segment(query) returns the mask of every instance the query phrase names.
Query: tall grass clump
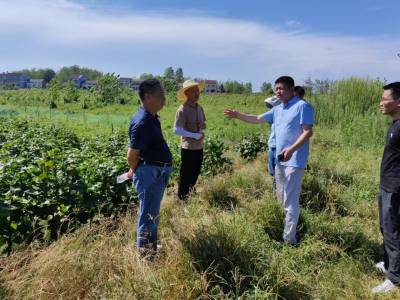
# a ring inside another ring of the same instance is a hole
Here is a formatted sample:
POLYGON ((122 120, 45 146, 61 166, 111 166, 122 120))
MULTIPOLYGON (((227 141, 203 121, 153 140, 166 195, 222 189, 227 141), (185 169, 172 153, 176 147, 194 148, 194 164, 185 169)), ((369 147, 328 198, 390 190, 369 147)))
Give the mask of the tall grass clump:
POLYGON ((294 294, 299 287, 294 281, 290 285, 286 285, 290 279, 283 280, 281 272, 275 261, 271 265, 269 254, 270 250, 269 239, 260 231, 241 213, 234 210, 231 215, 213 217, 210 224, 187 228, 185 233, 181 238, 182 245, 190 255, 197 272, 206 274, 209 283, 207 291, 208 295, 216 299, 224 299, 253 298, 255 291, 263 298, 275 299, 277 294, 294 294))
POLYGON ((307 100, 313 104, 315 109, 315 122, 319 125, 335 125, 340 124, 343 122, 352 121, 355 116, 363 116, 380 115, 379 104, 382 93, 382 87, 386 84, 378 79, 362 78, 351 77, 353 78, 336 81, 330 93, 325 95, 313 95, 307 96, 307 100))
POLYGON ((320 126, 334 128, 340 132, 341 143, 351 146, 360 147, 378 147, 383 143, 390 120, 381 114, 379 107, 379 103, 382 95, 382 87, 386 84, 378 79, 352 77, 348 79, 343 79, 336 82, 329 94, 321 95, 310 94, 305 98, 313 105, 315 112, 315 125, 320 126))
POLYGON ((223 174, 213 178, 207 182, 207 187, 203 192, 201 198, 209 203, 209 205, 223 209, 231 209, 237 206, 243 206, 251 201, 260 199, 267 193, 271 191, 271 181, 270 176, 262 172, 255 168, 251 168, 247 169, 244 169, 240 172, 233 174, 223 174))

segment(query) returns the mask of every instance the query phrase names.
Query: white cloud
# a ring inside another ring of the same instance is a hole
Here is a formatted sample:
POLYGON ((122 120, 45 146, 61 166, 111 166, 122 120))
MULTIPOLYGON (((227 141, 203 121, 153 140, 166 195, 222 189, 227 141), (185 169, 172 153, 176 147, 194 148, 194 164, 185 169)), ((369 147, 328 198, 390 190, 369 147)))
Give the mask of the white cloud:
MULTIPOLYGON (((229 78, 253 82, 254 87, 260 86, 263 81, 271 81, 283 74, 294 76, 301 82, 308 74, 334 78, 353 75, 391 78, 397 76, 400 63, 396 50, 400 48, 400 39, 391 37, 360 37, 277 29, 253 22, 207 16, 198 12, 172 13, 133 11, 117 7, 96 9, 95 4, 88 6, 80 5, 64 0, 22 0, 16 1, 0 0, 0 28, 8 28, 0 31, 0 40, 6 45, 8 50, 0 56, 0 65, 10 70, 31 67, 55 66, 59 67, 76 63, 107 71, 116 71, 131 76, 137 73, 162 73, 167 66, 181 66, 188 75, 201 77, 205 74, 213 74, 216 79, 225 80, 229 78)), ((300 25, 298 21, 288 21, 287 25, 293 26, 300 25)))
POLYGON ((293 27, 300 26, 301 24, 301 22, 293 20, 289 20, 291 21, 287 21, 286 24, 287 25, 293 27))

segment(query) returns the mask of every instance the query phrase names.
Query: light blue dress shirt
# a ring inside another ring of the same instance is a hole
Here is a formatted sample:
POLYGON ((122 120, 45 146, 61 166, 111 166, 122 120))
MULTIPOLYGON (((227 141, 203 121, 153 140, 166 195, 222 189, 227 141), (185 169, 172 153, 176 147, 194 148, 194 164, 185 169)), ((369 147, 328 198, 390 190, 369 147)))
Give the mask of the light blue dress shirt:
MULTIPOLYGON (((314 111, 312 105, 305 101, 294 97, 284 107, 282 103, 269 111, 263 114, 264 119, 268 121, 271 125, 274 124, 276 144, 276 154, 278 155, 283 149, 288 148, 294 144, 303 132, 302 125, 314 125, 314 111)), ((309 139, 304 145, 294 152, 292 158, 286 162, 275 162, 275 163, 289 167, 306 168, 309 152, 309 139)))

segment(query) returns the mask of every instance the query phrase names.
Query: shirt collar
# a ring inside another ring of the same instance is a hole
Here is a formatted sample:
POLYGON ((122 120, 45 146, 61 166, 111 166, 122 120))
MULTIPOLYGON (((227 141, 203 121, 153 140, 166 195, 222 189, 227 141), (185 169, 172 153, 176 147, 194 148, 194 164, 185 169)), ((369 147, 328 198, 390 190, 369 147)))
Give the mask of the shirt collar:
POLYGON ((290 106, 294 104, 298 101, 300 100, 296 97, 298 96, 294 96, 284 107, 282 102, 282 104, 280 104, 280 105, 285 108, 290 106))
POLYGON ((187 101, 185 101, 185 104, 190 105, 192 107, 197 107, 198 105, 198 103, 194 104, 194 105, 187 101))
POLYGON ((147 112, 149 116, 150 116, 159 120, 160 118, 158 114, 155 115, 155 116, 148 111, 147 109, 140 105, 139 107, 139 111, 140 109, 143 113, 147 112))

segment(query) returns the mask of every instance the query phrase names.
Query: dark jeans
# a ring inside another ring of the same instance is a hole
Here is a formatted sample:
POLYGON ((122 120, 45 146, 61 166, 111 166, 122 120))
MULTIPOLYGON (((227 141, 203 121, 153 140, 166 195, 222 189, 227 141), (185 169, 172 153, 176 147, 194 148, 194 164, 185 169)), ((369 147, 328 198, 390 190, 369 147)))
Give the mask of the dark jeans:
POLYGON ((379 211, 380 229, 382 233, 384 245, 383 246, 383 258, 385 267, 388 271, 390 280, 395 284, 400 284, 400 194, 389 193, 381 189, 380 188, 378 202, 379 211))
POLYGON ((186 201, 189 193, 194 187, 196 183, 201 170, 203 159, 203 149, 195 150, 183 149, 182 147, 181 152, 181 159, 180 176, 178 190, 178 196, 180 200, 186 201))

